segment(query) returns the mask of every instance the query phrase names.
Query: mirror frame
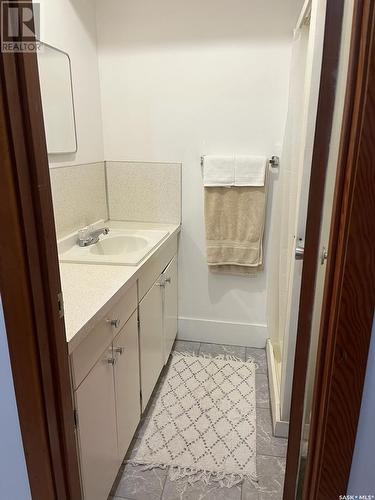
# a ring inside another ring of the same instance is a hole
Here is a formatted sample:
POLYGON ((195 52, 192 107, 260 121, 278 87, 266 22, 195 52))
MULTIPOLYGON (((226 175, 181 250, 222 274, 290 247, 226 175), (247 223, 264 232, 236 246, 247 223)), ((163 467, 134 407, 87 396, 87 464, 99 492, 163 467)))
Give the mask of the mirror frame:
MULTIPOLYGON (((48 155, 56 155, 73 154, 77 153, 78 149, 77 127, 76 118, 75 106, 74 99, 73 80, 72 73, 72 68, 71 59, 68 53, 61 49, 57 47, 45 42, 41 40, 38 40, 39 43, 50 48, 59 52, 67 57, 69 65, 70 84, 71 96, 72 107, 73 113, 74 135, 75 143, 75 148, 76 149, 62 152, 51 152, 47 150, 48 155)), ((46 125, 43 116, 43 122, 46 130, 46 125)), ((39 72, 39 65, 38 67, 38 74, 39 72)), ((42 100, 43 102, 43 97, 42 100)))

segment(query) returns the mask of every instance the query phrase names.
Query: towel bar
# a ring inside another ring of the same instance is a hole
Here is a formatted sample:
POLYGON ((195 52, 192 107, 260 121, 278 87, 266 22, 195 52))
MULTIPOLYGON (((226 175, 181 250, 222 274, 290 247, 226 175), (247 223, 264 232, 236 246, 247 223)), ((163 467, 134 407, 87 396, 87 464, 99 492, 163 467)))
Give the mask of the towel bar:
MULTIPOLYGON (((278 168, 280 165, 280 158, 277 156, 271 156, 271 157, 268 162, 271 168, 278 168)), ((200 161, 201 167, 205 166, 204 165, 204 156, 201 156, 200 161)))

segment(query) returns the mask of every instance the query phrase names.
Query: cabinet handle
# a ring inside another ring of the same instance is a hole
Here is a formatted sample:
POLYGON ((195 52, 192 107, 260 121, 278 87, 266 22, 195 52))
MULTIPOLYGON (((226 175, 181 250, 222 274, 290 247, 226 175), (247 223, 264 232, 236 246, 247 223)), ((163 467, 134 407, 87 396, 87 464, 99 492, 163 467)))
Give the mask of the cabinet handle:
POLYGON ((116 362, 115 358, 109 358, 108 360, 107 358, 107 363, 112 365, 113 366, 114 366, 116 362))
POLYGON ((105 321, 115 328, 118 328, 120 325, 120 320, 118 319, 108 319, 105 321))
POLYGON ((124 347, 118 347, 114 349, 116 353, 119 353, 117 354, 122 355, 125 349, 124 347))
POLYGON ((171 282, 171 277, 167 277, 166 279, 165 277, 165 283, 166 283, 170 284, 171 282))

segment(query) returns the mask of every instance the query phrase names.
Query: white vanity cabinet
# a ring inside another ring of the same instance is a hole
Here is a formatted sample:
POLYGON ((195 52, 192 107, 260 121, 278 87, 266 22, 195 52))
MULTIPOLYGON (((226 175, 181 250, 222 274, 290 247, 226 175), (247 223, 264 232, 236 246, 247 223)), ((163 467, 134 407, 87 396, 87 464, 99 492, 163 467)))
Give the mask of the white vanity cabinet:
POLYGON ((85 330, 80 341, 71 351, 70 364, 77 425, 76 429, 84 500, 106 500, 140 420, 141 413, 146 406, 161 371, 169 356, 177 331, 177 235, 165 243, 163 249, 146 262, 136 280, 113 305, 105 304, 106 313, 103 318, 95 322, 90 330, 85 330))
POLYGON ((140 381, 139 358, 138 333, 138 323, 137 314, 135 311, 130 319, 115 339, 113 343, 114 374, 116 407, 118 447, 118 457, 120 462, 122 461, 130 444, 140 419, 141 410, 140 401, 140 381))
POLYGON ((139 304, 140 338, 140 356, 142 396, 142 412, 146 407, 148 402, 157 381, 160 373, 170 354, 177 332, 177 256, 175 255, 139 304))
POLYGON ((140 394, 137 297, 137 286, 135 283, 101 321, 100 320, 87 336, 72 353, 70 359, 75 404, 77 415, 77 431, 83 492, 85 500, 106 500, 118 471, 140 419, 140 394))
POLYGON ((113 367, 109 362, 112 357, 112 349, 107 348, 75 393, 76 407, 78 414, 78 436, 79 440, 81 473, 84 496, 85 500, 103 500, 107 497, 117 473, 120 464, 118 456, 116 428, 115 393, 113 378, 113 367))
POLYGON ((144 297, 139 305, 140 337, 140 358, 141 376, 142 398, 142 412, 146 407, 160 373, 164 365, 163 348, 163 302, 161 280, 158 279, 144 297))
POLYGON ((85 500, 103 500, 107 498, 119 468, 129 446, 140 419, 141 410, 140 405, 139 357, 138 340, 138 326, 137 311, 135 311, 113 341, 105 350, 89 373, 75 392, 76 409, 78 416, 78 436, 80 451, 80 459, 84 496, 85 500))
POLYGON ((177 334, 178 324, 178 279, 177 256, 174 257, 163 273, 164 283, 164 311, 163 315, 164 321, 164 361, 167 362, 175 340, 177 334))

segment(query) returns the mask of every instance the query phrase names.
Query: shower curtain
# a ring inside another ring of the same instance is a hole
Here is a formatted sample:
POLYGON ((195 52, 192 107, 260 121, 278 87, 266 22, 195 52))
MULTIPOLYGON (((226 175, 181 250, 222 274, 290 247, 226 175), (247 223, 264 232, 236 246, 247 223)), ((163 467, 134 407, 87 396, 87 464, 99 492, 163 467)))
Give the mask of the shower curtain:
POLYGON ((309 30, 305 25, 301 29, 295 31, 293 39, 292 56, 290 74, 289 95, 288 108, 281 162, 279 185, 279 222, 280 234, 278 286, 278 345, 280 357, 283 351, 283 344, 285 332, 288 327, 287 323, 289 290, 292 285, 291 272, 291 263, 294 258, 296 218, 298 185, 301 180, 301 165, 303 161, 303 142, 301 137, 305 99, 305 80, 306 56, 309 30))

